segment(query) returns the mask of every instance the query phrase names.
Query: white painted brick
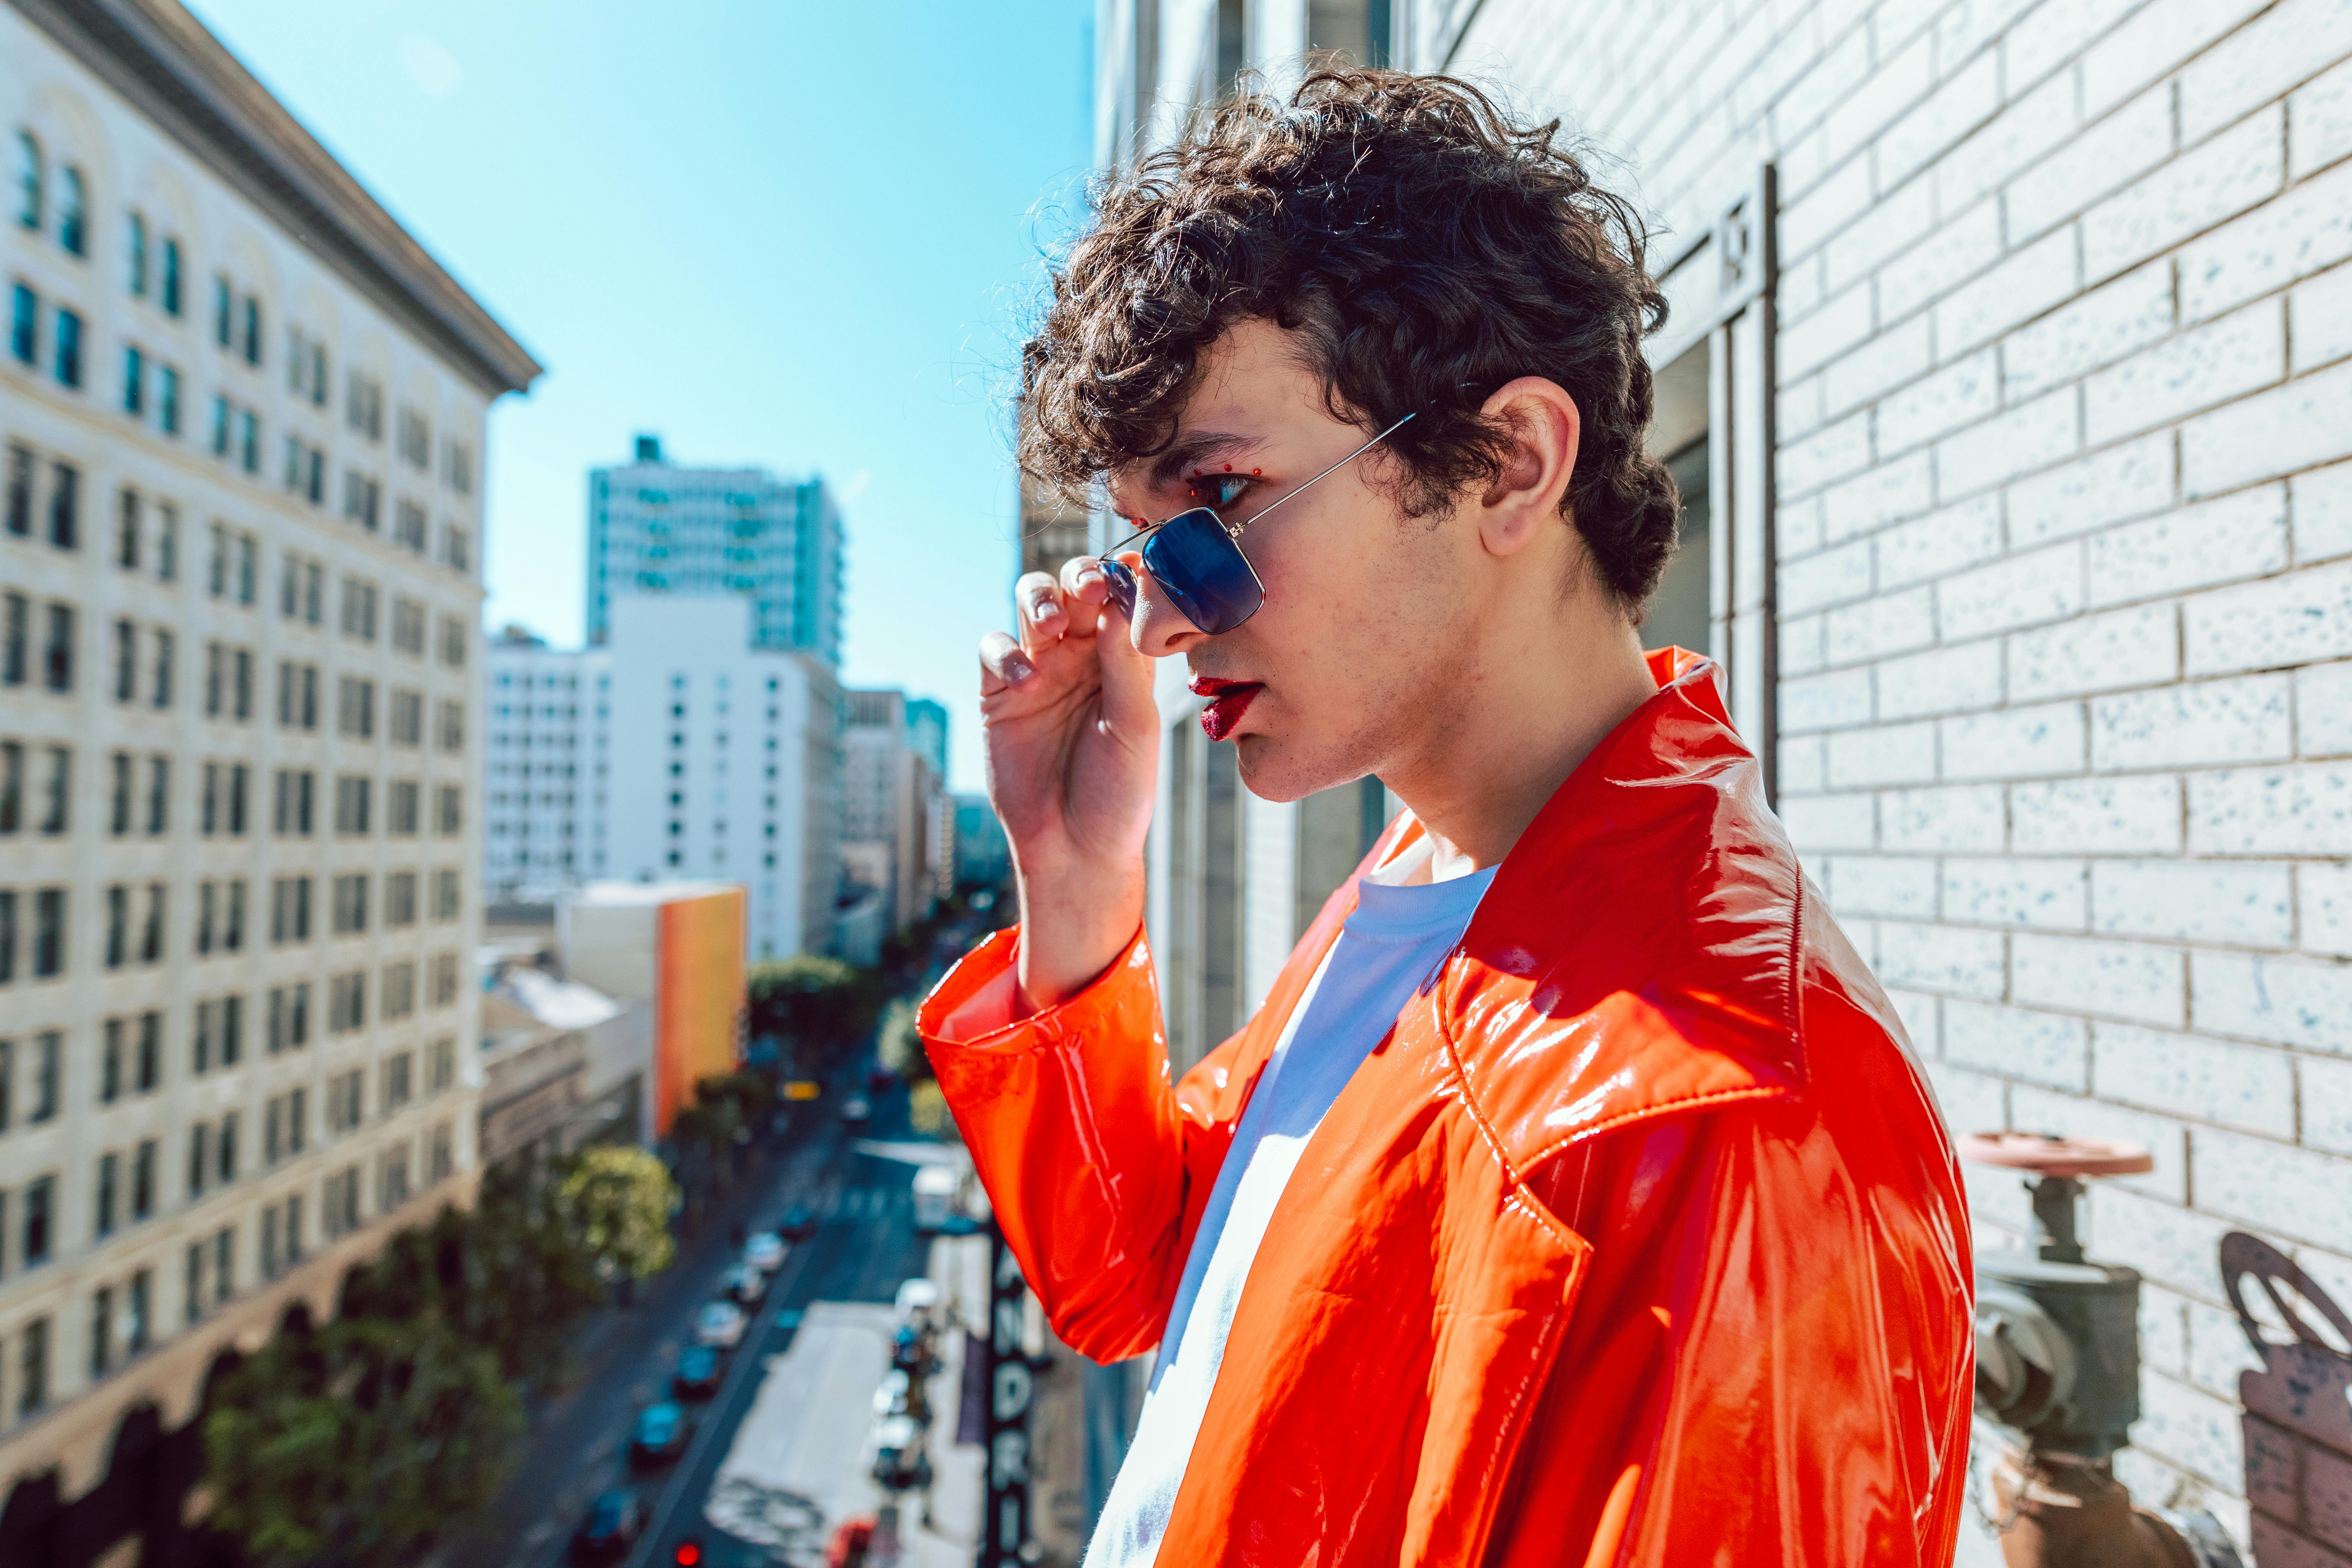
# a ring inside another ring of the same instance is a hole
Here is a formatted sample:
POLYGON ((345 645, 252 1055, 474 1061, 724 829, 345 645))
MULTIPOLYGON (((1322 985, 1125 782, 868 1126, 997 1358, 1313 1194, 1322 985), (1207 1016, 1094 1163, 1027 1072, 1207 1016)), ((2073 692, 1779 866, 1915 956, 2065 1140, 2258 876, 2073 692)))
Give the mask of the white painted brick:
MULTIPOLYGON (((2092 1182, 2083 1205, 2085 1241, 2096 1256, 2129 1258, 2147 1277, 2172 1289, 2214 1303, 2224 1299, 2217 1258, 2221 1239, 2233 1226, 2223 1221, 2156 1200, 2116 1182, 2092 1182)), ((2180 1152, 2182 1140, 2176 1131, 2166 1142, 2174 1156, 2180 1152)), ((2185 1172, 2176 1157, 2173 1174, 2177 1177, 2185 1172)), ((2162 1164, 2166 1151, 2150 1146, 2162 1164)))
POLYGON ((1881 532, 1876 539, 1876 578, 1883 591, 1929 580, 1998 556, 2001 548, 2000 509, 1998 495, 1984 495, 1881 532))
POLYGON ((2085 763, 2084 721, 2081 704, 2070 701, 1950 718, 1942 721, 1941 745, 1944 778, 1954 780, 2035 777, 2080 773, 2085 763))
POLYGON ((1943 918, 1951 922, 2081 931, 2085 926, 2086 899, 2085 863, 2078 859, 2006 858, 1952 856, 1943 859, 1941 891, 1943 918))
POLYGON ((2242 491, 2093 536, 2087 542, 2087 575, 2090 603, 2099 606, 2155 597, 2280 571, 2287 565, 2289 554, 2285 486, 2273 484, 2242 491))
POLYGON ((2265 675, 2173 686, 2094 700, 2091 708, 2092 766, 2100 771, 2284 760, 2293 755, 2288 676, 2265 675))
POLYGON ((1873 802, 1867 795, 1828 795, 1787 799, 1777 802, 1777 811, 1793 843, 1806 850, 1869 849, 1873 844, 1873 802))
POLYGON ((1782 794, 1817 794, 1825 787, 1824 747, 1819 739, 1790 739, 1783 742, 1777 749, 1779 787, 1782 794))
POLYGON ((1776 429, 1782 440, 1794 440, 1811 433, 1819 427, 1825 418, 1823 404, 1823 374, 1817 373, 1780 391, 1776 397, 1776 429))
POLYGON ((1830 879, 1834 891, 1832 906, 1839 915, 1885 916, 1931 921, 1936 913, 1937 878, 1934 859, 1867 856, 1837 856, 1831 860, 1830 879))
POLYGON ((2247 1370, 2261 1371, 2265 1363, 2254 1352, 2234 1311, 2200 1302, 2187 1303, 2186 1320, 2189 1380, 2208 1393, 2234 1402, 2238 1396, 2241 1374, 2247 1370))
POLYGON ((1878 658, 1932 644, 1936 638, 1931 590, 1925 587, 1877 597, 1828 611, 1826 618, 1826 650, 1830 663, 1839 665, 1878 658))
POLYGON ((1779 450, 1776 479, 1782 499, 1798 496, 1867 467, 1871 458, 1867 411, 1862 411, 1826 426, 1801 441, 1787 444, 1779 450))
POLYGON ((2192 853, 2234 855, 2352 855, 2352 764, 2324 763, 2189 775, 2189 844, 2192 853))
POLYGON ((1933 83, 1932 38, 1922 36, 1885 61, 1859 86, 1845 95, 1825 114, 1823 123, 1827 155, 1833 161, 1865 143, 1908 107, 1927 96, 1933 83))
POLYGON ((2004 847, 2005 815, 2001 791, 1998 786, 1974 785, 1886 792, 1879 797, 1883 847, 1891 850, 1919 853, 1947 851, 1999 853, 2004 847))
POLYGON ((2277 301, 2264 301, 2170 339, 2091 377, 2085 384, 2085 437, 2089 443, 2101 446, 2280 382, 2285 375, 2284 315, 2277 301))
MULTIPOLYGON (((2179 79, 2179 114, 2184 140, 2196 142, 2250 110, 2285 94, 2316 65, 2352 53, 2352 11, 2339 0, 2287 0, 2189 64, 2179 79)), ((2300 142, 2306 134, 2304 118, 2290 109, 2294 140, 2300 142)))
POLYGON ((1822 250, 1827 285, 1833 292, 1865 280, 1879 266, 1927 235, 1935 226, 1934 199, 1931 183, 1922 180, 1905 186, 1880 199, 1828 240, 1822 250))
POLYGON ((2290 482, 2294 560, 2299 563, 2309 563, 2352 552, 2352 463, 2340 463, 2295 476, 2290 482))
POLYGON ((1783 325, 1795 323, 1819 308, 1828 296, 1820 256, 1817 252, 1804 259, 1784 267, 1780 274, 1778 320, 1783 325))
POLYGON ((2294 672, 2298 754, 2305 758, 2352 754, 2352 663, 2337 663, 2307 668, 2294 672))
POLYGON ((1877 413, 1877 447, 1882 455, 1892 455, 1962 428, 1995 412, 2000 405, 2000 378, 1994 353, 1990 348, 1881 399, 1877 413))
POLYGON ((2279 1235, 2339 1250, 2352 1248, 2352 1203, 2313 1201, 2315 1194, 2343 1192, 2352 1168, 2336 1157, 2246 1135, 2218 1131, 2200 1131, 2193 1141, 2194 1177, 2200 1208, 2243 1221, 2279 1235))
POLYGON ((1997 39, 2021 14, 2032 8, 2034 0, 1958 0, 1939 11, 1936 21, 1939 66, 1947 72, 1997 39))
POLYGON ((2179 950, 2144 943, 2020 932, 2012 938, 2012 995, 2017 1001, 2147 1023, 2179 1026, 2186 1015, 2184 955, 2179 950))
POLYGON ((2352 561, 2306 568, 2256 583, 2193 595, 2182 602, 2188 669, 2192 675, 2307 664, 2352 654, 2352 561))
POLYGON ((1833 542, 1927 510, 1932 504, 1933 477, 1928 454, 1923 451, 1890 463, 1880 463, 1854 478, 1827 488, 1821 495, 1825 537, 1833 542))
POLYGON ((1849 160, 1784 207, 1779 219, 1780 255, 1790 263, 1804 258, 1831 235, 1869 206, 1874 199, 1866 159, 1849 160))
POLYGON ((1887 129, 1876 142, 1877 174, 1883 188, 1906 179, 1991 118, 2000 106, 1997 58, 1988 52, 1948 78, 1932 94, 1887 129))
POLYGON ((2080 69, 2084 112, 2094 115, 2154 82, 2271 0, 2152 0, 2083 53, 2080 69))
POLYGON ((1954 1133, 2002 1131, 2006 1128, 2005 1087, 2001 1079, 1931 1062, 1925 1068, 1946 1123, 1954 1133))
POLYGON ((2352 267, 2339 266, 2294 289, 2289 298, 2290 327, 2294 373, 2299 374, 2352 354, 2352 267))
POLYGON ((1987 707, 1999 703, 2002 694, 2002 651, 1999 641, 1985 641, 1886 661, 1877 667, 1880 717, 1892 720, 1987 707))
POLYGON ((2352 363, 2341 363, 2195 417, 2181 427, 2181 468, 2183 489, 2188 495, 2205 495, 2352 456, 2352 363))
POLYGON ((2105 1099, 2281 1137, 2294 1137, 2295 1113, 2294 1074, 2290 1058, 2278 1051, 2200 1038, 2193 1036, 2103 1022, 2093 1030, 2092 1062, 2096 1092, 2105 1099))
POLYGON ((1944 1006, 1944 1058, 1950 1062, 2055 1089, 2088 1092, 2087 1026, 2082 1019, 2065 1016, 1951 999, 1944 1006))
POLYGON ((2352 865, 2305 862, 2297 868, 2298 922, 2302 946, 2306 952, 2352 957, 2352 865))
POLYGON ((2092 455, 2043 474, 2017 481, 2008 489, 2011 540, 2018 548, 2087 531, 2118 521, 2160 510, 2173 503, 2174 447, 2171 434, 2160 432, 2092 455))
MULTIPOLYGON (((2140 1293, 2138 1318, 2142 1365, 2175 1377, 2186 1377, 2188 1355, 2186 1299, 2144 1279, 2140 1293)), ((2137 1475, 2125 1482, 2137 1495, 2147 1495, 2137 1475)), ((2158 1496, 2167 1495, 2166 1488, 2152 1488, 2158 1496)), ((2163 1471, 2168 1479, 2175 1474, 2168 1465, 2163 1471)))
POLYGON ((2010 639, 2011 699, 2021 702, 2153 684, 2173 679, 2179 671, 2177 617, 2170 605, 2152 605, 2088 615, 2057 626, 2014 635, 2010 639))
POLYGON ((1827 736, 1828 781, 1832 789, 1864 788, 1886 784, 1932 783, 1936 777, 1936 726, 1932 721, 1910 724, 1835 731, 1827 736))
POLYGON ((2009 239, 2018 245, 2084 211, 2098 198, 2118 189, 2164 162, 2174 152, 2170 89, 2161 89, 2142 95, 2086 128, 2019 174, 2009 185, 2006 196, 2009 239))
POLYGON ((1931 1058, 1940 1053, 1940 1032, 1938 1014, 1941 999, 1930 994, 1893 987, 1887 994, 1890 1002, 1894 1005, 1903 1034, 1917 1056, 1931 1058))
MULTIPOLYGON (((2011 334, 2001 344, 2004 398, 2014 401, 2042 392, 2124 357, 2168 334, 2174 323, 2171 263, 2161 259, 2135 269, 2011 334)), ((2094 425, 2090 437, 2095 443, 2103 438, 2094 425)))
POLYGON ((2303 1142, 2311 1147, 2342 1154, 2352 1154, 2352 1062, 2305 1058, 2298 1063, 2302 1085, 2303 1142))
POLYGON ((2181 318, 2186 321, 2210 318, 2261 295, 2267 294, 2352 256, 2352 164, 2311 179, 2183 248, 2178 257, 2181 318))
POLYGON ((2071 79, 2048 82, 2006 106, 1991 121, 1961 142, 1937 163, 1933 175, 1943 209, 1954 211, 1995 191, 2072 137, 2077 122, 2071 79))
POLYGON ((1999 999, 2004 991, 2004 935, 1997 931, 1967 930, 1934 924, 1888 921, 1880 923, 1876 973, 1887 984, 1912 987, 1942 994, 1999 999))
POLYGON ((1825 618, 1821 613, 1780 621, 1779 627, 1779 670, 1783 679, 1808 674, 1822 668, 1824 658, 1823 630, 1825 618))
POLYGON ((2093 928, 2103 934, 2167 937, 2183 941, 2233 945, 2284 947, 2293 942, 2293 920, 2289 869, 2286 866, 2212 861, 2142 861, 2100 860, 2092 866, 2093 928))
POLYGON ((2173 1461, 2181 1468, 2210 1482, 2214 1489, 2235 1494, 2243 1491, 2242 1422, 2237 1406, 2168 1377, 2155 1373, 2143 1379, 2140 1418, 2131 1431, 2134 1447, 2173 1461))
POLYGON ((2352 60, 2330 69, 2291 96, 2288 100, 2289 123, 2293 128, 2289 178, 2299 179, 2352 153, 2352 60))
POLYGON ((2199 1030, 2341 1055, 2352 1055, 2352 966, 2299 958, 2200 951, 2192 955, 2193 1016, 2199 1030))
POLYGON ((2163 775, 2083 779, 2015 784, 2010 794, 2016 849, 2022 853, 2124 854, 2178 853, 2182 840, 2179 780, 2163 775))
POLYGON ((2065 617, 2080 612, 2084 603, 2081 548, 2070 542, 2013 557, 1944 579, 1936 585, 1939 625, 1948 637, 1969 637, 2065 617))
POLYGON ((2186 1140, 2179 1122, 2171 1119, 2101 1101, 2067 1096, 2021 1084, 2011 1092, 2011 1126, 2017 1130, 2135 1143, 2150 1150, 2157 1169, 2142 1175, 2117 1177, 2092 1184, 2095 1193, 2111 1183, 2178 1204, 2186 1202, 2188 1170, 2184 1156, 2186 1140))
POLYGON ((1792 502, 1783 498, 1778 510, 1775 545, 1777 558, 1783 562, 1792 561, 1819 550, 1823 544, 1820 507, 1817 497, 1792 502))
POLYGON ((1937 352, 1947 359, 1969 352, 2064 301, 2076 291, 2075 237, 2071 229, 2061 229, 2015 253, 1992 269, 1948 293, 1935 307, 1937 352))
MULTIPOLYGON (((1998 201, 1986 199, 1976 203, 1879 271, 1877 283, 1880 321, 1890 322, 1904 319, 1999 259, 2003 251, 1998 201)), ((1947 195, 1944 206, 1948 211, 1955 202, 1947 195)))
POLYGON ((1782 566, 1779 582, 1779 599, 1785 613, 1800 616, 1830 605, 1859 599, 1871 592, 1872 549, 1868 541, 1856 541, 1782 566))
MULTIPOLYGON (((1822 408, 1826 414, 1841 415, 1924 373, 1932 363, 1929 319, 1921 314, 1884 331, 1832 362, 1818 376, 1822 408)), ((1802 432, 1788 432, 1783 439, 1802 432)))
MULTIPOLYGON (((2032 1226, 2025 1183, 2018 1172, 1962 1163, 1960 1173, 1966 1203, 1975 1230, 1977 1249, 2017 1251, 2032 1226)), ((2019 1084, 2012 1089, 2011 1100, 2019 1093, 2045 1094, 2052 1092, 2019 1084)))
POLYGON ((1870 670, 1867 666, 1781 683, 1778 714, 1784 729, 1797 732, 1864 723, 1870 720, 1870 670))
POLYGON ((2003 413, 1938 442, 1936 447, 1939 498, 1948 500, 2060 461, 2075 451, 2078 445, 2075 402, 2071 389, 2062 389, 2003 413))
POLYGON ((2034 81, 2073 58, 2132 9, 2133 0, 2049 0, 2032 8, 2008 32, 2004 40, 2010 79, 2013 87, 2034 81))
POLYGON ((1874 329, 1872 300, 1867 284, 1850 289, 1824 302, 1818 310, 1780 330, 1776 351, 1780 375, 1791 380, 1822 365, 1868 339, 1874 329))
MULTIPOLYGON (((2084 279, 2087 283, 2117 273, 2262 202, 2280 188, 2284 173, 2283 110, 2273 107, 2175 158, 2137 184, 2086 213, 2082 219, 2084 279)), ((2166 89, 2158 88, 2154 95, 2169 100, 2166 89)))

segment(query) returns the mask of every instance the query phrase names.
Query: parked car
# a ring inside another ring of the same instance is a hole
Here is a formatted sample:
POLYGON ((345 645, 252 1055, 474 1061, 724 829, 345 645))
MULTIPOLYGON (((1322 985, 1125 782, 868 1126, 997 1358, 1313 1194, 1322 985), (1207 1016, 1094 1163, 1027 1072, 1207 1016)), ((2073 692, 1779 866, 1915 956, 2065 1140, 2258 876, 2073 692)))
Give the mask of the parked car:
POLYGON ((638 1413, 630 1438, 629 1458, 634 1464, 654 1466, 674 1460, 683 1452, 690 1428, 683 1407, 673 1402, 664 1401, 647 1406, 638 1413))
POLYGON ((956 1168, 944 1164, 925 1164, 917 1167, 911 1179, 914 1227, 919 1236, 941 1233, 955 1212, 961 1176, 956 1168))
POLYGON ((715 1300, 706 1304, 698 1314, 695 1330, 697 1342, 707 1346, 731 1349, 740 1342, 747 1325, 747 1317, 740 1308, 730 1301, 715 1300))
POLYGON ((877 1063, 869 1067, 866 1075, 866 1084, 869 1093, 883 1093, 894 1087, 898 1077, 888 1068, 881 1066, 877 1063))
POLYGON ((870 1474, 876 1483, 888 1492, 927 1489, 933 1478, 921 1427, 910 1415, 898 1415, 884 1417, 877 1426, 877 1454, 870 1474))
POLYGON ((747 1309, 757 1306, 767 1293, 768 1277, 759 1268, 747 1262, 732 1267, 722 1279, 721 1292, 724 1297, 747 1309))
POLYGON ((784 1215, 776 1227, 775 1234, 784 1241, 794 1242, 804 1240, 814 1235, 818 1226, 817 1216, 806 1205, 794 1205, 784 1215))
POLYGON ((863 1125, 870 1119, 872 1108, 869 1100, 862 1095, 849 1097, 842 1105, 841 1117, 845 1124, 855 1127, 863 1125))
POLYGON ((765 1274, 773 1272, 782 1266, 786 1249, 775 1233, 765 1230, 752 1233, 745 1243, 741 1260, 743 1264, 765 1274))
POLYGON ((682 1398, 708 1398, 716 1392, 721 1376, 721 1360, 718 1349, 698 1343, 687 1347, 681 1353, 673 1378, 673 1391, 682 1398))
POLYGON ((614 1489, 599 1494, 593 1501, 587 1514, 572 1537, 572 1552, 576 1561, 586 1563, 608 1561, 625 1555, 636 1540, 643 1527, 643 1515, 633 1491, 614 1489))

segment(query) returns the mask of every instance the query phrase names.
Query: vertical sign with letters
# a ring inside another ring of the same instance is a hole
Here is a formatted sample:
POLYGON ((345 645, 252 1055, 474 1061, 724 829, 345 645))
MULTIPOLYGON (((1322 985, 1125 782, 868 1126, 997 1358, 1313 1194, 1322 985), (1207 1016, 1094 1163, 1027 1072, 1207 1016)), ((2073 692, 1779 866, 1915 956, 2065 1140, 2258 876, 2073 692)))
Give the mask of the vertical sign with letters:
POLYGON ((989 1368, 985 1433, 987 1458, 985 1509, 978 1568, 1012 1568, 1028 1563, 1030 1539, 1030 1414, 1034 1399, 1034 1373, 1024 1345, 1025 1287, 1018 1264, 997 1228, 991 1226, 991 1316, 987 1340, 989 1368))

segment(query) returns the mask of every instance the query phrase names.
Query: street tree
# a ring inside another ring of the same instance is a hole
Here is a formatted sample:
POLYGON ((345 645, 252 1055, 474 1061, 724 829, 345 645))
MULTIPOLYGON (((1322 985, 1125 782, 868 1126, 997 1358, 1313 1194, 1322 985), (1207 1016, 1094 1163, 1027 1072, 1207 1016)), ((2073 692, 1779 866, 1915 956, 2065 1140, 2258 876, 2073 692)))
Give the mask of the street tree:
POLYGON ((803 1071, 823 1071, 862 1041, 872 1026, 881 1000, 881 978, 873 971, 857 968, 835 959, 807 953, 752 965, 746 981, 752 1034, 774 1037, 792 1049, 803 1071))
POLYGON ((578 1153, 562 1182, 561 1194, 582 1243, 602 1274, 641 1281, 668 1266, 675 1252, 668 1222, 677 1191, 667 1168, 653 1152, 635 1146, 594 1145, 578 1153))

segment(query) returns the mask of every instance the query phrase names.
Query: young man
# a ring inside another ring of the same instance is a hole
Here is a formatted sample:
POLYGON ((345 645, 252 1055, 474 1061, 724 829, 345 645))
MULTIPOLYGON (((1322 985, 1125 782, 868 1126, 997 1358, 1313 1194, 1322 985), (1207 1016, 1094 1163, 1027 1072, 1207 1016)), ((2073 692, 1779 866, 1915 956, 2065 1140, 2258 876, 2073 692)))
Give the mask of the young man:
POLYGON ((1802 876, 1704 659, 1641 650, 1637 618, 1673 549, 1676 497, 1642 443, 1653 400, 1640 341, 1664 314, 1633 222, 1567 153, 1455 83, 1379 72, 1314 77, 1287 102, 1242 99, 1106 190, 1025 357, 1021 451, 1030 471, 1073 488, 1101 481, 1139 542, 1018 584, 1023 630, 981 649, 991 790, 1017 863, 1022 921, 964 960, 924 1006, 922 1033, 1005 1235, 1062 1339, 1097 1360, 1158 1351, 1150 1398, 1087 1555, 1088 1564, 1901 1564, 1949 1563, 1965 1468, 1971 1376, 1969 1231, 1949 1143, 1890 1005, 1802 876), (1149 660, 1184 657, 1211 739, 1233 741, 1246 786, 1276 801, 1377 774, 1408 807, 1322 912, 1249 1026, 1171 1086, 1141 920, 1158 730, 1149 660))

